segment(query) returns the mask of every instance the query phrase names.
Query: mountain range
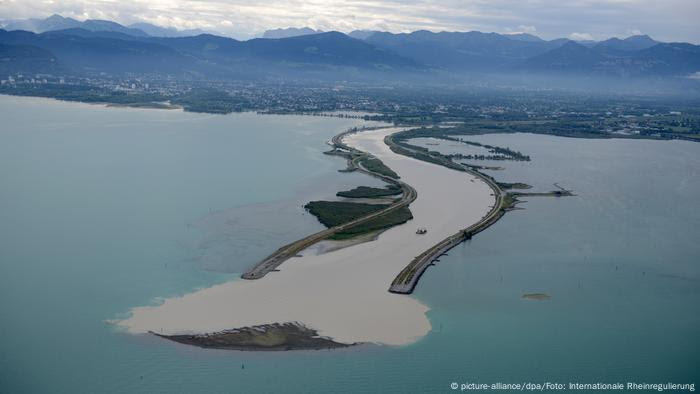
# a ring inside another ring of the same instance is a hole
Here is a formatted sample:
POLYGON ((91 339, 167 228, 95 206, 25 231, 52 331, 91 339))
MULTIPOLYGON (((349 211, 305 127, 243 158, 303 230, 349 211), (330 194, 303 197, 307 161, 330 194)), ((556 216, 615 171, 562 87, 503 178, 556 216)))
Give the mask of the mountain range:
POLYGON ((89 19, 84 21, 64 17, 55 14, 45 19, 24 19, 1 21, 0 26, 6 30, 23 30, 38 33, 76 28, 84 29, 90 31, 106 31, 117 32, 135 36, 174 37, 192 36, 207 33, 201 29, 183 30, 162 27, 147 23, 142 22, 124 26, 115 22, 104 20, 89 19))
POLYGON ((64 72, 72 73, 147 74, 159 74, 183 78, 212 79, 295 78, 323 78, 345 76, 350 79, 359 72, 379 72, 390 70, 397 72, 416 72, 422 70, 422 66, 409 59, 337 32, 332 32, 281 39, 257 39, 242 41, 206 34, 190 37, 150 37, 134 36, 112 31, 94 32, 82 29, 67 29, 36 34, 31 32, 0 30, 0 43, 6 47, 18 46, 40 50, 46 59, 36 60, 37 66, 51 64, 50 71, 55 71, 57 62, 64 72), (49 56, 58 60, 52 63, 47 63, 49 56))
POLYGON ((242 41, 196 31, 184 32, 147 24, 121 25, 112 21, 92 20, 80 21, 55 15, 49 18, 4 22, 0 34, 0 72, 43 72, 131 74, 136 73, 203 79, 316 78, 350 81, 368 79, 417 81, 423 79, 493 74, 628 77, 682 77, 700 72, 700 46, 686 43, 660 43, 643 34, 622 39, 614 38, 599 42, 577 42, 566 39, 545 40, 530 34, 502 34, 477 32, 442 32, 418 31, 398 34, 375 31, 356 31, 346 34, 335 32, 321 32, 311 29, 279 29, 267 32, 264 38, 242 41))

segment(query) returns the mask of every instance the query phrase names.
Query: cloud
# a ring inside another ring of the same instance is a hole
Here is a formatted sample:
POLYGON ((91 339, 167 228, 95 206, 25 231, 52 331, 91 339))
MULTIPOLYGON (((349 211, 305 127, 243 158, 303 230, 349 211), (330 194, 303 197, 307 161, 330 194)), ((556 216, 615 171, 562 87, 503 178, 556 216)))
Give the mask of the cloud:
POLYGON ((308 26, 316 29, 348 31, 356 29, 377 29, 400 32, 424 29, 436 31, 535 32, 541 37, 550 39, 567 36, 571 32, 585 32, 599 38, 627 35, 629 30, 638 30, 660 40, 696 42, 700 40, 700 25, 696 20, 700 12, 700 1, 696 0, 578 0, 572 1, 550 0, 269 0, 263 1, 239 0, 0 0, 0 19, 46 17, 54 13, 79 19, 94 18, 111 19, 124 24, 143 21, 183 29, 198 28, 214 30, 241 38, 253 36, 271 28, 308 26))
POLYGON ((504 32, 504 33, 513 34, 521 33, 536 34, 537 30, 535 26, 527 25, 519 25, 515 28, 506 28, 504 32))
POLYGON ((592 41, 594 40, 593 36, 589 33, 582 33, 574 32, 568 35, 568 37, 572 40, 577 41, 592 41))

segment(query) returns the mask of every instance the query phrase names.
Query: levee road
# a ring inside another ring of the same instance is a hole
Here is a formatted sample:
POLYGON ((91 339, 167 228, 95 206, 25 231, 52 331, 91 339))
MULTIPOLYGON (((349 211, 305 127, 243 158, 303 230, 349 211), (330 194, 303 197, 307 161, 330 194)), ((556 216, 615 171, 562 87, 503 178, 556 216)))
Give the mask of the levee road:
POLYGON ((258 279, 275 270, 285 261, 297 255, 303 250, 312 245, 335 234, 380 217, 400 208, 408 205, 416 199, 417 194, 414 188, 404 182, 369 170, 363 167, 360 162, 367 154, 344 144, 342 140, 347 134, 357 132, 353 130, 344 132, 333 137, 330 143, 334 148, 330 153, 348 158, 348 169, 365 173, 378 178, 386 182, 400 186, 402 190, 402 195, 400 199, 381 211, 375 212, 349 222, 323 230, 283 246, 248 270, 241 277, 248 280, 258 279))

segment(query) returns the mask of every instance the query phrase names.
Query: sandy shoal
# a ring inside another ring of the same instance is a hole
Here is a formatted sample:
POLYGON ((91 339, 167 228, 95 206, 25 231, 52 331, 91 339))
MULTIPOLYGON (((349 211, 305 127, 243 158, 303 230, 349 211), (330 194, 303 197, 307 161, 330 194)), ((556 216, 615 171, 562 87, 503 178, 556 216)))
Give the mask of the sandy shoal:
POLYGON ((467 174, 393 153, 383 142, 384 137, 398 129, 382 129, 353 134, 345 138, 346 144, 374 155, 399 174, 402 180, 413 186, 419 194, 410 207, 415 219, 382 233, 376 240, 324 254, 307 253, 284 262, 280 267, 280 272, 273 272, 258 280, 236 280, 166 300, 160 305, 133 308, 130 317, 116 323, 132 333, 158 332, 169 333, 201 333, 276 322, 300 322, 341 343, 368 342, 396 345, 411 343, 428 333, 431 327, 426 315, 429 308, 411 296, 388 293, 388 289, 395 276, 415 256, 446 237, 476 222, 486 214, 495 201, 490 188, 479 179, 467 174), (417 227, 426 227, 429 232, 423 236, 415 234, 417 227))

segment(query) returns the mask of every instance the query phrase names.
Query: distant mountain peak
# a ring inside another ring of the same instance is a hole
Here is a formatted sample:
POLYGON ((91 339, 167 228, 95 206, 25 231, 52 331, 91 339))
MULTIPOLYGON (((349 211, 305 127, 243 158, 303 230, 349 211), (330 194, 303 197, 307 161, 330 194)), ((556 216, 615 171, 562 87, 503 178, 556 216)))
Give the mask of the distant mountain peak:
POLYGON ((558 72, 571 73, 580 72, 587 73, 591 72, 600 61, 603 60, 603 56, 587 46, 575 41, 569 40, 559 47, 545 53, 535 56, 524 61, 521 65, 522 69, 543 72, 558 72))
POLYGON ((540 42, 545 41, 539 37, 532 34, 526 33, 512 33, 510 34, 504 34, 505 37, 515 40, 529 42, 540 42))
POLYGON ((293 37, 315 34, 322 33, 324 32, 321 30, 317 30, 307 27, 298 28, 292 27, 287 28, 282 28, 267 30, 264 32, 262 38, 273 39, 277 39, 293 37))
POLYGON ((631 52, 649 48, 659 43, 647 35, 634 35, 624 39, 620 39, 615 37, 609 39, 598 43, 595 47, 602 50, 614 51, 631 52))
POLYGON ((631 43, 635 43, 639 45, 646 45, 649 47, 658 44, 659 42, 653 39, 649 36, 645 34, 646 35, 635 35, 625 38, 623 41, 631 43))
POLYGON ((200 35, 207 32, 201 29, 197 29, 179 30, 173 27, 164 27, 144 22, 137 22, 130 25, 127 27, 140 30, 151 36, 156 37, 180 37, 195 36, 200 35))
POLYGON ((325 32, 321 31, 316 32, 318 33, 310 34, 307 35, 315 35, 329 37, 334 37, 347 38, 350 36, 348 36, 344 33, 337 31, 329 31, 325 32))
POLYGON ((347 34, 349 36, 357 39, 364 40, 368 38, 372 35, 376 33, 379 33, 379 31, 373 30, 354 30, 347 34))
POLYGON ((72 19, 73 18, 67 18, 62 16, 58 14, 52 14, 52 15, 46 18, 45 21, 60 21, 72 19))
POLYGON ((644 34, 639 34, 641 35, 633 35, 626 38, 624 39, 627 40, 645 40, 657 42, 648 35, 644 34))

